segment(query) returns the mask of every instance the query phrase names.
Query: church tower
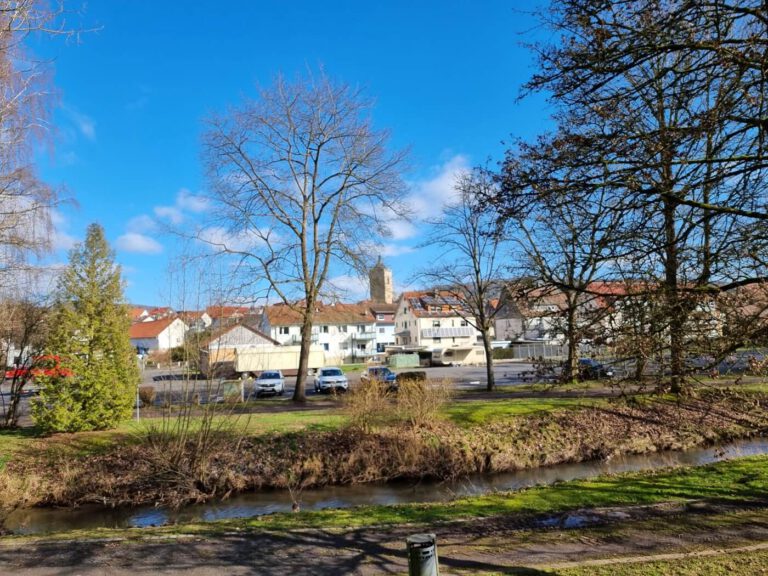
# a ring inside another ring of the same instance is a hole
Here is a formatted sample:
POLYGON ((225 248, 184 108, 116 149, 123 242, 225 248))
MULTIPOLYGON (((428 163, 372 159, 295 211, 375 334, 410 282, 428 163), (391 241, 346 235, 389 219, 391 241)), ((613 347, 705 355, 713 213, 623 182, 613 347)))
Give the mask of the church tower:
POLYGON ((391 304, 393 301, 393 292, 392 271, 383 265, 380 256, 377 263, 371 270, 369 274, 370 290, 370 297, 373 302, 391 304))

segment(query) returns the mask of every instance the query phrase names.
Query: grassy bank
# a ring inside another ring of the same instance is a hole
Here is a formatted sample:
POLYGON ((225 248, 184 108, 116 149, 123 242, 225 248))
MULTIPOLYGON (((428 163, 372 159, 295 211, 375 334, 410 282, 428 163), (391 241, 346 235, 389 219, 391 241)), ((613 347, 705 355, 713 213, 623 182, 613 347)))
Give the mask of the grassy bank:
POLYGON ((183 438, 157 430, 151 433, 139 430, 62 436, 39 441, 32 450, 18 447, 29 439, 15 438, 14 455, 0 472, 0 481, 5 482, 4 506, 105 504, 115 506, 150 503, 173 504, 215 498, 238 492, 268 488, 287 488, 297 491, 309 487, 401 479, 452 479, 476 473, 492 473, 607 457, 616 454, 679 449, 768 432, 768 417, 762 407, 762 395, 710 394, 706 398, 634 402, 594 400, 501 400, 453 403, 426 425, 395 424, 364 431, 344 425, 344 416, 338 413, 298 412, 254 414, 239 422, 240 427, 223 428, 207 435, 191 434, 183 438))

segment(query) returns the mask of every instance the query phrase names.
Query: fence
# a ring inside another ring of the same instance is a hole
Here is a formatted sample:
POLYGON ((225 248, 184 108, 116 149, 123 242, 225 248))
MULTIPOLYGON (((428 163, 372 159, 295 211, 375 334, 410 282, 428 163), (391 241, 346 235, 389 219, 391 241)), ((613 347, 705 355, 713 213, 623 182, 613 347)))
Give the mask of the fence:
POLYGON ((527 343, 525 344, 515 344, 512 346, 514 357, 518 359, 533 358, 564 358, 567 354, 565 346, 540 343, 527 343))

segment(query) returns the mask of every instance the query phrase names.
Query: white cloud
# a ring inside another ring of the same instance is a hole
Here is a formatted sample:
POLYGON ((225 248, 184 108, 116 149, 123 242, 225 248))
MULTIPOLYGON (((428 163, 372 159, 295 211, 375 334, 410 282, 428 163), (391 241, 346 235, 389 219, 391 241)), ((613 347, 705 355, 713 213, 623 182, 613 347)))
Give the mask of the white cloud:
POLYGON ((128 252, 148 254, 156 254, 162 252, 162 245, 152 238, 142 234, 133 232, 129 232, 119 237, 116 242, 117 248, 122 251, 128 252))
POLYGON ((66 114, 81 134, 88 140, 93 141, 96 139, 96 124, 94 120, 87 115, 82 113, 71 106, 64 104, 62 109, 66 114))
POLYGON ((181 224, 185 219, 186 213, 201 213, 205 211, 209 208, 209 204, 208 199, 203 196, 193 194, 188 189, 182 188, 177 194, 174 206, 158 206, 154 208, 154 212, 157 217, 167 220, 175 225, 181 224))
POLYGON ((369 285, 368 280, 354 275, 340 275, 327 280, 326 291, 329 296, 337 298, 343 301, 360 301, 368 298, 369 292, 369 285))
POLYGON ((176 202, 176 206, 181 209, 188 212, 199 213, 206 211, 209 205, 208 199, 206 197, 192 194, 188 189, 182 188, 177 195, 176 202))
POLYGON ((408 198, 416 218, 424 219, 439 216, 445 204, 454 200, 459 196, 455 188, 457 177, 470 169, 468 158, 458 153, 442 164, 433 168, 431 177, 411 183, 411 193, 408 198))
POLYGON ((154 212, 157 217, 170 221, 173 224, 179 224, 184 221, 184 216, 181 210, 174 206, 158 206, 154 208, 154 212))
POLYGON ((402 220, 396 220, 388 223, 388 226, 390 230, 392 239, 397 240, 402 240, 410 238, 418 234, 418 229, 413 223, 402 220))
POLYGON ((51 240, 53 249, 57 251, 61 250, 66 251, 71 250, 79 241, 78 239, 67 232, 69 225, 67 218, 58 210, 52 209, 49 213, 50 218, 53 228, 51 240))
POLYGON ((415 248, 411 246, 407 246, 394 244, 384 244, 378 248, 378 254, 383 257, 393 257, 411 253, 415 252, 415 248))
POLYGON ((79 241, 77 238, 64 232, 55 229, 52 235, 52 246, 54 250, 59 251, 59 250, 68 251, 72 249, 79 241))
POLYGON ((132 218, 126 225, 127 232, 140 233, 155 231, 157 228, 157 222, 148 215, 145 214, 132 218))
MULTIPOLYGON (((198 236, 199 240, 210 247, 214 250, 225 250, 237 252, 250 250, 256 245, 264 241, 256 231, 250 231, 233 233, 222 227, 210 226, 199 231, 198 236)), ((277 237, 274 233, 270 239, 275 242, 277 237)))

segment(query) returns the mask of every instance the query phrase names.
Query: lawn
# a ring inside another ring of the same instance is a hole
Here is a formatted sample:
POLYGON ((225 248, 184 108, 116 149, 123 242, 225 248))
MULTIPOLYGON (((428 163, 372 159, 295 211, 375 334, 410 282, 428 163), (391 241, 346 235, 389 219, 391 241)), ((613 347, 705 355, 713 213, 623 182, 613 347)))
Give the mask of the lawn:
POLYGON ((444 413, 449 420, 458 425, 465 427, 480 425, 507 418, 523 416, 537 413, 568 409, 575 409, 603 404, 607 401, 602 399, 580 398, 512 398, 512 399, 455 401, 444 409, 444 413))
POLYGON ((723 553, 714 555, 688 557, 674 560, 613 564, 602 566, 586 566, 582 568, 562 569, 555 571, 545 571, 541 574, 556 574, 560 576, 662 576, 666 575, 685 576, 752 576, 762 574, 768 574, 768 550, 748 550, 747 551, 723 553))
POLYGON ((722 462, 708 466, 600 477, 594 479, 565 482, 550 486, 530 488, 516 492, 494 493, 476 497, 458 499, 448 503, 434 503, 388 506, 373 506, 292 514, 278 514, 245 521, 246 526, 273 529, 311 528, 347 528, 380 525, 425 524, 507 514, 544 514, 584 508, 655 504, 665 502, 704 500, 739 502, 750 502, 762 499, 768 487, 768 456, 760 456, 722 462))
MULTIPOLYGON (((229 429, 252 435, 272 433, 295 432, 303 430, 323 431, 339 428, 347 422, 343 406, 325 409, 311 410, 291 410, 240 414, 226 413, 212 417, 214 429, 229 429)), ((529 415, 533 413, 592 406, 605 401, 597 399, 558 399, 515 398, 492 400, 455 401, 442 410, 449 421, 464 427, 480 425, 500 419, 529 415)), ((169 417, 142 418, 139 422, 127 420, 115 430, 55 435, 46 440, 49 445, 67 445, 71 448, 76 446, 76 453, 81 454, 103 450, 118 442, 135 442, 150 429, 172 431, 179 426, 180 420, 173 414, 169 417)), ((40 438, 39 433, 35 428, 0 431, 0 457, 11 455, 40 438)), ((193 429, 200 425, 201 418, 193 415, 191 423, 193 429)))

